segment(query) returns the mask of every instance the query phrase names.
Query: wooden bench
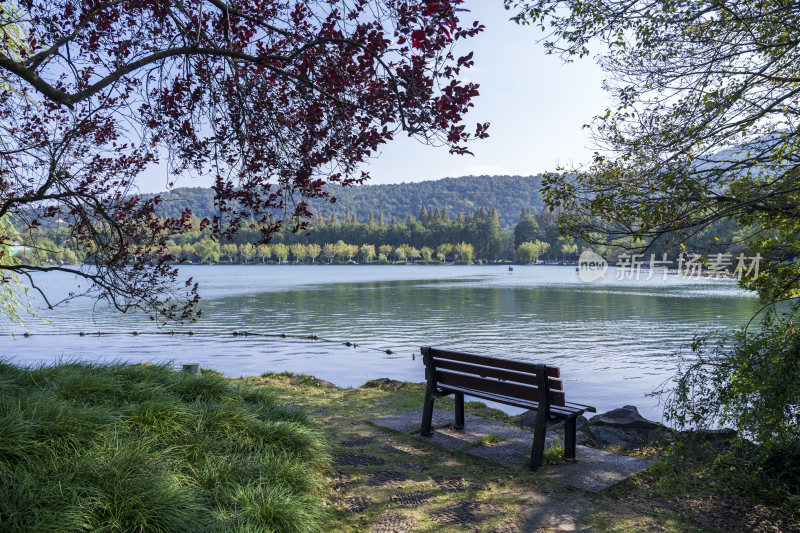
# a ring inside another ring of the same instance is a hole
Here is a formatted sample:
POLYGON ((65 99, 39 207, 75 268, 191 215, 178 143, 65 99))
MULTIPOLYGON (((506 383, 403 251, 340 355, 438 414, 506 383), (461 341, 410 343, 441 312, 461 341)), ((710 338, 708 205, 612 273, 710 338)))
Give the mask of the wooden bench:
POLYGON ((434 402, 437 397, 454 394, 455 404, 455 429, 460 430, 464 428, 464 395, 480 398, 518 407, 537 410, 530 464, 531 470, 537 470, 541 464, 543 455, 547 421, 553 418, 565 420, 564 458, 575 459, 576 441, 576 418, 585 412, 597 412, 594 407, 566 401, 559 368, 540 364, 534 364, 426 347, 422 347, 421 351, 426 368, 427 385, 422 419, 421 434, 427 437, 434 435, 431 427, 434 402))

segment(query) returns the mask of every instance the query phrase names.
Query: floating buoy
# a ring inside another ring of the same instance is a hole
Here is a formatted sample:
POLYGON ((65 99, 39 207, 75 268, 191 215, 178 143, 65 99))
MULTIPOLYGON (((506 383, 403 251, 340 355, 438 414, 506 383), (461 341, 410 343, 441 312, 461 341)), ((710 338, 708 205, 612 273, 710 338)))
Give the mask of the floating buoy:
POLYGON ((390 349, 386 349, 385 352, 387 354, 393 354, 393 351, 390 349))

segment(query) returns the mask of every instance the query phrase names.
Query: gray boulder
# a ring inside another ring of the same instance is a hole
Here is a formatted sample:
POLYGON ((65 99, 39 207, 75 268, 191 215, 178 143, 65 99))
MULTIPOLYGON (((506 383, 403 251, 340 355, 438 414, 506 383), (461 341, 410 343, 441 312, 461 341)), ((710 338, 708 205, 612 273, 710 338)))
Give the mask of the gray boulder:
POLYGON ((609 426, 617 428, 634 429, 658 429, 664 427, 659 423, 648 420, 641 416, 635 406, 628 405, 621 408, 614 409, 605 413, 594 415, 589 420, 589 426, 609 426))
MULTIPOLYGON (((671 435, 670 430, 661 424, 644 418, 639 413, 637 407, 629 405, 593 416, 589 419, 583 416, 576 417, 576 440, 578 444, 585 444, 590 442, 600 447, 614 447, 629 450, 669 439, 671 435)), ((535 423, 537 411, 530 410, 520 415, 520 422, 522 426, 532 427, 535 423)), ((563 420, 555 419, 548 422, 548 431, 563 437, 564 427, 563 420)))
POLYGON ((586 424, 578 429, 577 443, 585 443, 591 441, 601 447, 615 447, 630 450, 669 439, 670 431, 660 423, 648 420, 641 416, 635 406, 628 405, 611 411, 593 416, 586 424))
MULTIPOLYGON (((699 429, 687 431, 681 433, 681 440, 685 443, 692 445, 697 446, 699 451, 726 451, 730 449, 737 440, 738 434, 736 430, 729 428, 721 428, 719 429, 699 429)), ((745 446, 751 446, 754 445, 745 439, 741 439, 739 443, 745 446)))

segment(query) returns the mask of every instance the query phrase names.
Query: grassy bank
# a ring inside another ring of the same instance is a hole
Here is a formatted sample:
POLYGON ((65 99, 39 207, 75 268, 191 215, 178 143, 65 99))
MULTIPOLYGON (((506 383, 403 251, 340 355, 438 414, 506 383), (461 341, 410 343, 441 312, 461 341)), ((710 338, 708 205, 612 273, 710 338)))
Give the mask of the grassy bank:
MULTIPOLYGON (((392 432, 371 424, 369 418, 421 408, 422 384, 371 381, 359 388, 342 389, 308 376, 283 373, 230 380, 210 371, 197 378, 157 366, 70 364, 30 370, 0 364, 0 531, 215 531, 304 532, 394 531, 510 533, 535 530, 531 512, 543 512, 567 528, 604 532, 684 532, 743 531, 775 532, 800 530, 800 521, 790 502, 771 501, 741 488, 734 464, 714 456, 681 456, 656 448, 638 451, 657 460, 650 470, 595 495, 574 489, 522 468, 507 468, 466 453, 444 450, 415 435, 392 432)), ((514 426, 516 419, 478 403, 466 403, 467 412, 514 426)), ((501 446, 502 438, 489 435, 474 446, 501 446)), ((452 408, 452 399, 441 398, 436 407, 452 408)))
MULTIPOLYGON (((283 373, 233 380, 254 388, 272 390, 285 401, 298 404, 323 426, 330 437, 335 464, 327 495, 331 512, 325 527, 329 531, 407 531, 440 532, 474 531, 511 533, 536 530, 529 519, 532 510, 545 510, 566 528, 602 532, 695 532, 738 531, 781 532, 800 531, 800 517, 788 502, 771 501, 741 488, 729 463, 712 455, 675 457, 668 449, 652 448, 632 453, 651 456, 656 462, 648 471, 596 494, 569 488, 540 473, 504 467, 465 453, 448 451, 411 435, 392 432, 368 423, 370 418, 421 408, 425 386, 420 384, 368 382, 360 388, 342 389, 309 377, 283 373)), ((467 402, 466 411, 496 421, 518 426, 517 419, 476 402, 467 402)), ((452 399, 437 399, 437 407, 452 409, 452 399)), ((495 446, 498 439, 488 438, 478 445, 495 446)), ((553 459, 558 463, 560 454, 554 452, 553 459)), ((541 531, 558 531, 552 526, 541 531)))
POLYGON ((138 531, 168 532, 229 531, 311 532, 323 530, 323 473, 330 468, 325 436, 303 412, 283 406, 267 388, 242 388, 214 372, 192 377, 161 366, 67 364, 30 370, 0 363, 0 530, 17 532, 138 531))

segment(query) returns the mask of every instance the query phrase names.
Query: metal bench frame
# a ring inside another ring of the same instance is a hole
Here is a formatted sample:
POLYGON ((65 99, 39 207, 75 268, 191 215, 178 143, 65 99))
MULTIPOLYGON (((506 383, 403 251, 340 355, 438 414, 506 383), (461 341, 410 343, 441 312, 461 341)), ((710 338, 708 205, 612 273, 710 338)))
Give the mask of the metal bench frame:
POLYGON ((534 471, 541 466, 544 449, 547 421, 551 418, 565 419, 564 458, 574 461, 576 454, 576 418, 585 412, 597 412, 594 407, 566 401, 560 376, 560 368, 541 365, 427 347, 421 347, 427 382, 421 428, 421 435, 430 438, 433 434, 431 426, 435 398, 453 394, 455 402, 455 430, 464 430, 464 394, 509 405, 537 410, 537 415, 534 426, 534 435, 531 453, 530 469, 534 471))

